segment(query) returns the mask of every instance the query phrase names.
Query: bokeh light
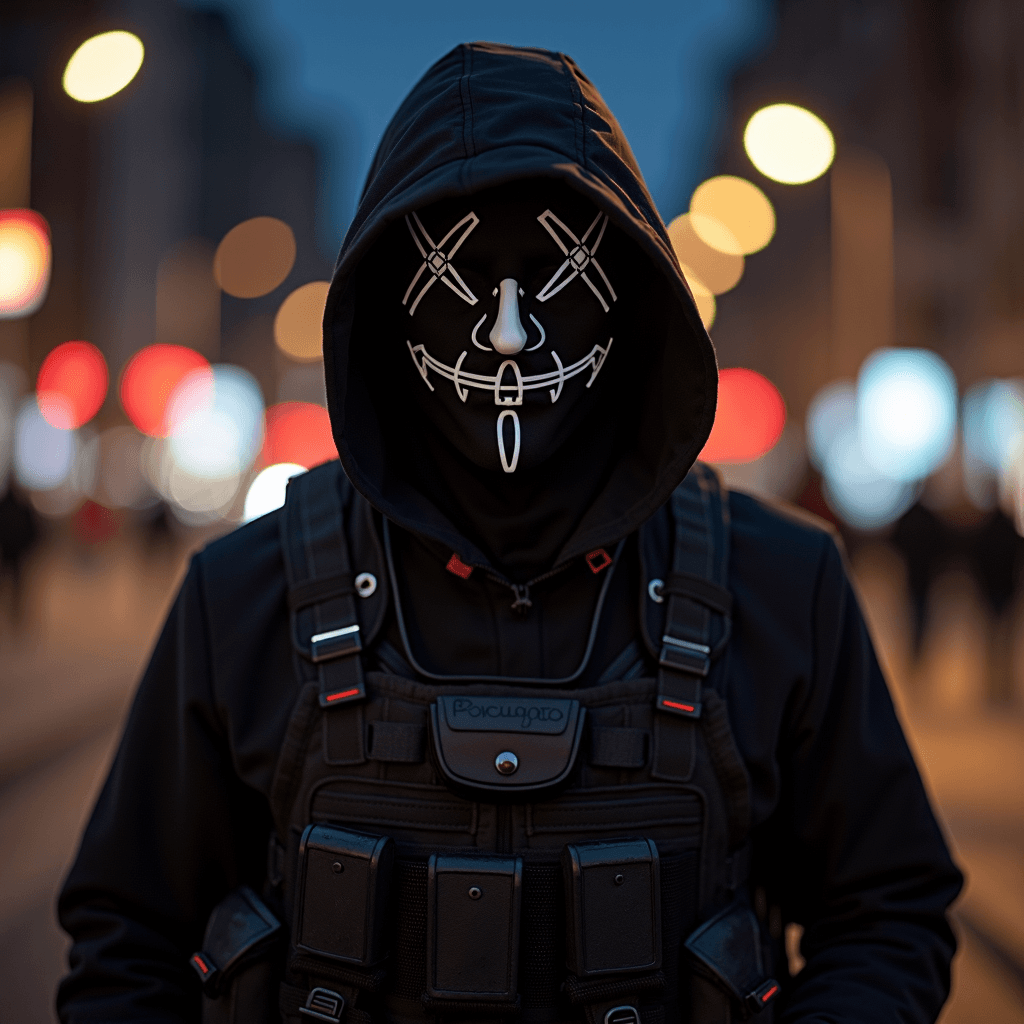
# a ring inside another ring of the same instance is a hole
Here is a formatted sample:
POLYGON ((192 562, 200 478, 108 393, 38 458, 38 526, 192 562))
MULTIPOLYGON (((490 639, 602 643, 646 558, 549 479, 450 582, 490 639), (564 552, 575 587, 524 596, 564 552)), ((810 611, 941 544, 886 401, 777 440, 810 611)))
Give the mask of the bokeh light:
POLYGON ((964 397, 962 406, 963 474, 965 489, 971 501, 980 508, 989 510, 995 503, 998 495, 1014 485, 1024 461, 1024 379, 986 380, 971 388, 964 397))
POLYGON ((796 105, 781 103, 765 107, 755 113, 747 123, 744 133, 744 147, 752 163, 765 176, 782 183, 791 184, 802 184, 813 180, 824 174, 834 159, 835 143, 831 132, 825 123, 810 111, 796 105))
POLYGON ((824 473, 835 460, 837 447, 847 432, 856 430, 857 403, 855 382, 847 380, 841 380, 822 388, 814 397, 808 408, 805 423, 808 459, 819 472, 824 473))
POLYGON ((144 46, 138 37, 127 31, 110 31, 92 37, 80 45, 69 60, 63 75, 63 86, 68 95, 81 102, 91 103, 108 98, 125 88, 137 74, 144 60, 144 46))
POLYGON ((714 295, 689 266, 681 263, 681 269, 690 289, 705 330, 709 330, 714 322, 717 310, 717 304, 714 295))
POLYGON ((273 217, 262 216, 249 219, 235 226, 222 239, 214 257, 213 270, 217 283, 224 292, 238 298, 255 298, 270 293, 285 280, 294 265, 296 254, 296 245, 293 232, 287 224, 273 217))
POLYGON ((51 257, 50 234, 46 220, 35 211, 24 209, 0 210, 0 320, 29 316, 37 310, 45 299, 50 277, 51 257))
POLYGON ((260 472, 251 483, 244 501, 243 521, 248 522, 284 506, 288 479, 307 470, 304 466, 293 463, 280 463, 269 466, 260 472))
POLYGON ((308 469, 337 458, 328 411, 321 406, 305 402, 283 402, 269 408, 266 417, 266 436, 260 462, 266 466, 283 463, 298 464, 308 469))
POLYGON ((857 414, 863 458, 880 474, 894 480, 907 482, 923 478, 933 471, 947 456, 955 439, 957 412, 957 391, 955 379, 947 364, 935 353, 924 349, 881 349, 870 355, 861 367, 857 387, 857 414))
POLYGON ((209 371, 209 362, 196 351, 182 346, 158 344, 148 346, 135 354, 126 365, 121 375, 120 396, 122 405, 131 422, 144 434, 155 437, 167 436, 171 426, 167 414, 169 401, 174 390, 185 377, 197 370, 209 371))
POLYGON ((287 356, 300 361, 307 361, 321 358, 322 346, 322 324, 326 300, 330 285, 325 281, 315 281, 299 287, 289 294, 279 309, 274 321, 274 335, 276 344, 287 356))
POLYGON ((773 239, 776 223, 774 209, 768 197, 752 182, 736 176, 722 175, 704 181, 693 193, 690 206, 690 219, 695 232, 705 243, 722 252, 733 255, 749 255, 762 249, 773 239))
POLYGON ((718 403, 713 428, 699 458, 707 462, 737 463, 748 462, 761 457, 773 448, 781 436, 786 420, 785 404, 777 388, 766 378, 753 370, 742 368, 730 368, 719 371, 718 403))
POLYGON ((68 479, 74 464, 77 446, 75 432, 54 426, 45 419, 39 409, 35 397, 30 395, 23 400, 16 416, 13 459, 15 478, 23 487, 42 491, 58 488, 68 479))
POLYGON ((883 475, 867 460, 855 426, 842 432, 831 446, 830 461, 823 479, 824 496, 830 507, 848 524, 858 529, 867 531, 880 529, 895 521, 912 505, 917 492, 911 483, 883 475))
POLYGON ((108 386, 108 374, 106 362, 98 348, 86 341, 69 341, 58 346, 49 353, 41 366, 36 382, 37 400, 41 413, 51 425, 65 429, 76 429, 92 419, 100 409, 106 397, 108 386))
POLYGON ((686 213, 675 218, 668 226, 668 234, 680 264, 689 269, 708 291, 716 295, 729 291, 739 282, 744 270, 744 256, 725 253, 707 244, 694 229, 690 214, 686 213))
POLYGON ((175 389, 168 404, 168 417, 172 425, 167 449, 176 466, 191 477, 213 480, 222 480, 237 476, 246 471, 259 453, 263 440, 263 401, 259 386, 251 374, 237 366, 217 365, 212 368, 212 389, 209 385, 210 371, 199 369, 186 376, 175 389))

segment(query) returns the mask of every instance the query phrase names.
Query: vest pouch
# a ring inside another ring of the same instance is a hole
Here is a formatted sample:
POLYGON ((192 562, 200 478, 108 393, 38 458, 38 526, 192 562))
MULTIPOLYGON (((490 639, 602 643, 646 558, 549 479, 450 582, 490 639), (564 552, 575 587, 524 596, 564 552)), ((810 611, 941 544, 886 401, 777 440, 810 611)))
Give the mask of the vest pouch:
POLYGON ((299 847, 299 875, 294 930, 294 945, 299 952, 358 967, 370 967, 382 960, 386 953, 385 939, 388 904, 395 845, 390 838, 319 824, 311 824, 304 830, 299 847))
POLYGON ((741 1016, 745 1019, 766 1009, 779 993, 779 984, 768 975, 764 963, 759 923, 747 900, 741 897, 692 932, 684 944, 698 972, 714 982, 731 997, 741 1016))
POLYGON ((522 858, 443 856, 434 854, 428 859, 427 886, 427 986, 424 1003, 428 1011, 456 1010, 494 1016, 510 1015, 518 1011, 517 981, 523 868, 522 858))
POLYGON ((279 1020, 276 995, 280 969, 277 947, 281 934, 281 924, 251 888, 243 886, 229 894, 212 912, 205 931, 202 950, 192 956, 190 962, 203 984, 202 1024, 270 1024, 279 1020))
POLYGON ((588 979, 614 974, 656 971, 661 968, 661 905, 659 859, 655 843, 648 839, 625 839, 571 844, 564 848, 562 859, 567 905, 567 966, 576 979, 588 979))
POLYGON ((435 765, 450 788, 471 798, 486 795, 490 800, 548 793, 567 781, 574 767, 582 736, 585 712, 578 701, 570 699, 443 695, 430 707, 431 750, 435 765))

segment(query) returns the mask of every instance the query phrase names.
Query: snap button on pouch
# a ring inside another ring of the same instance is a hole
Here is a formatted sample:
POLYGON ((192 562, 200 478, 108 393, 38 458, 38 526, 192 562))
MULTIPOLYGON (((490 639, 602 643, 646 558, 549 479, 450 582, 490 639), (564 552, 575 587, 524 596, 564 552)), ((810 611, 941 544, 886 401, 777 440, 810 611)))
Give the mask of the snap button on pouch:
POLYGON ((518 769, 518 759, 515 753, 509 751, 505 751, 498 754, 495 760, 495 766, 498 772, 504 775, 511 775, 518 769))

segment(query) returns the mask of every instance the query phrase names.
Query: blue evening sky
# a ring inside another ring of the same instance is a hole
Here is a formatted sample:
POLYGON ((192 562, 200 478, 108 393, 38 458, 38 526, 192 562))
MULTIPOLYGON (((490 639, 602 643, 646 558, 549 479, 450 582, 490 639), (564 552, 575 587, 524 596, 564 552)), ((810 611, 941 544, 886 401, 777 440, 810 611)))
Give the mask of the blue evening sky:
POLYGON ((519 0, 513 5, 475 0, 362 0, 182 0, 187 6, 224 10, 246 52, 257 61, 260 72, 260 109, 271 124, 294 129, 315 138, 324 159, 320 205, 323 244, 333 255, 350 219, 374 149, 392 113, 413 84, 434 61, 460 42, 481 39, 560 50, 572 56, 601 92, 625 130, 660 211, 667 220, 685 209, 693 187, 710 171, 719 134, 725 122, 728 80, 733 71, 767 45, 774 27, 772 0, 603 0, 570 4, 559 0, 519 0))

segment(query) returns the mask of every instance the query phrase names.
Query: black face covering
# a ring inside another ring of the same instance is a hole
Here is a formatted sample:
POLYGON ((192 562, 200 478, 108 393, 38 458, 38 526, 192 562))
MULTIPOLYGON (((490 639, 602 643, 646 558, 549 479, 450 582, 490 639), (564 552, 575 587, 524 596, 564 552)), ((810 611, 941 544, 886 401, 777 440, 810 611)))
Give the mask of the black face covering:
POLYGON ((463 198, 440 201, 412 213, 382 236, 371 265, 381 324, 389 339, 377 351, 389 353, 369 370, 388 440, 388 458, 512 579, 527 579, 547 570, 605 480, 617 454, 617 426, 625 410, 617 400, 626 361, 615 347, 616 332, 628 323, 637 264, 645 262, 634 246, 592 202, 558 181, 517 182, 463 198))
POLYGON ((399 272, 408 369, 422 377, 414 392, 419 409, 454 446, 480 468, 509 475, 544 464, 611 389, 600 377, 613 343, 612 309, 617 300, 614 254, 607 273, 602 262, 622 241, 596 206, 564 187, 541 183, 491 190, 468 199, 440 202, 408 215, 405 264, 408 280, 399 272))

